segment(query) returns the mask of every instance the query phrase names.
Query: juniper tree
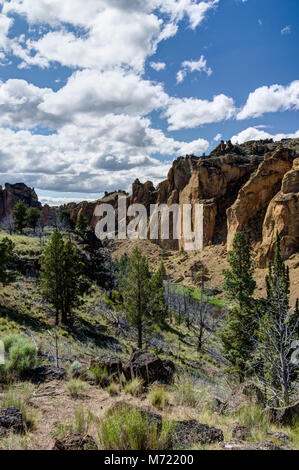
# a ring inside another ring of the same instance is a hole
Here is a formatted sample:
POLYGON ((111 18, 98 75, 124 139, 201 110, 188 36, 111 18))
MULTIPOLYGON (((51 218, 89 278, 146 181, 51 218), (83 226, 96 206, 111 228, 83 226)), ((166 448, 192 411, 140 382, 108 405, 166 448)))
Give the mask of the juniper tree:
POLYGON ((36 208, 33 208, 31 207, 27 209, 26 219, 27 225, 35 231, 39 220, 41 216, 41 212, 36 208))
POLYGON ((0 245, 0 283, 5 284, 3 285, 7 284, 10 278, 8 273, 7 271, 11 262, 12 262, 14 253, 13 254, 14 247, 14 243, 8 238, 6 237, 1 240, 0 245))
POLYGON ((128 262, 126 275, 121 282, 121 292, 127 317, 131 325, 137 327, 138 337, 138 348, 142 350, 143 340, 143 335, 144 323, 150 311, 150 296, 149 277, 148 262, 147 258, 142 255, 142 253, 138 247, 136 247, 133 253, 129 258, 128 262))
POLYGON ((20 200, 15 204, 15 205, 13 209, 13 216, 16 230, 20 232, 21 234, 23 233, 23 229, 26 227, 27 223, 27 208, 25 204, 20 200))
POLYGON ((41 261, 41 284, 43 295, 54 307, 56 316, 55 319, 55 324, 58 325, 60 316, 63 323, 68 323, 71 309, 78 297, 77 281, 78 277, 77 263, 75 250, 70 241, 64 242, 62 234, 56 231, 52 235, 51 239, 44 251, 41 261))
POLYGON ((88 226, 88 222, 86 218, 83 214, 82 210, 80 210, 77 217, 76 228, 80 233, 84 232, 87 228, 88 226))
POLYGON ((281 254, 280 238, 277 233, 274 257, 273 263, 269 263, 268 274, 266 278, 267 299, 262 304, 262 310, 263 314, 259 316, 259 333, 257 339, 257 356, 259 367, 258 372, 263 371, 259 375, 264 384, 266 389, 270 392, 272 398, 287 406, 294 388, 294 381, 296 380, 298 371, 298 365, 294 364, 291 359, 292 355, 293 343, 299 339, 298 334, 299 323, 298 316, 298 312, 291 313, 289 301, 290 287, 289 270, 284 261, 281 254))
POLYGON ((152 276, 149 283, 150 293, 151 297, 150 298, 150 308, 151 314, 153 318, 156 323, 163 323, 167 314, 167 310, 165 305, 164 292, 164 284, 165 268, 162 262, 158 269, 152 276))
POLYGON ((253 296, 256 284, 253 278, 253 258, 243 232, 237 232, 233 241, 233 248, 228 254, 228 260, 230 268, 223 271, 225 279, 224 284, 224 288, 227 298, 233 301, 235 305, 228 313, 225 326, 220 335, 222 341, 224 354, 232 366, 232 370, 238 374, 241 382, 246 374, 250 366, 250 362, 254 346, 254 336, 256 328, 256 322, 254 313, 253 296))

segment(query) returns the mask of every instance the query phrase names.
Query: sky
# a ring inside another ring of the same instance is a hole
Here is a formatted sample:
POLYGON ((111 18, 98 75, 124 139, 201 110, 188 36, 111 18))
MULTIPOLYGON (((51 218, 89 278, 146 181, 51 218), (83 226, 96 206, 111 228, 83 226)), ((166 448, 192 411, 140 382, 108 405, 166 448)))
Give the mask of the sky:
POLYGON ((240 143, 253 139, 299 137, 299 27, 299 0, 12 0, 0 0, 0 184, 22 182, 34 188, 42 202, 56 205, 75 200, 95 200, 105 191, 124 189, 129 191, 134 180, 160 182, 165 178, 174 159, 184 154, 207 155, 222 139, 240 143))

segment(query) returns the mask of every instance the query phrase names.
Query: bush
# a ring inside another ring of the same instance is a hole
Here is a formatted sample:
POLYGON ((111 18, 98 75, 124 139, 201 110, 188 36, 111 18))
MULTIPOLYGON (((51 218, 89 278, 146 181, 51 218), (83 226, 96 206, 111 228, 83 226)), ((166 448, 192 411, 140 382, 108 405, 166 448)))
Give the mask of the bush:
POLYGON ((18 374, 26 370, 35 366, 37 359, 37 353, 36 346, 25 335, 19 334, 14 334, 4 337, 2 340, 4 344, 5 351, 8 356, 8 359, 4 365, 0 366, 0 375, 5 376, 14 375, 14 372, 18 374))
POLYGON ((106 390, 109 394, 110 396, 114 396, 118 395, 119 391, 119 384, 115 382, 112 382, 106 389, 106 390))
POLYGON ((153 388, 148 397, 152 405, 156 407, 157 409, 161 410, 165 408, 165 406, 169 405, 170 403, 170 397, 165 388, 160 386, 157 386, 153 388))
POLYGON ((15 407, 20 409, 23 415, 24 420, 27 430, 34 430, 36 427, 37 417, 37 413, 35 409, 30 408, 29 403, 34 391, 34 387, 29 383, 23 384, 21 389, 16 390, 10 389, 0 398, 0 407, 15 407))
POLYGON ((150 422, 146 415, 142 414, 138 409, 124 409, 118 408, 111 414, 102 421, 98 437, 99 437, 100 445, 103 450, 166 450, 170 448, 170 444, 172 440, 173 427, 171 423, 163 423, 161 431, 157 423, 150 422))
POLYGON ((126 393, 127 393, 133 396, 138 396, 142 394, 143 390, 143 382, 139 377, 138 379, 137 377, 132 380, 126 383, 124 387, 125 394, 126 393))
POLYGON ((89 370, 90 375, 93 377, 97 385, 99 385, 102 387, 107 387, 113 379, 113 375, 109 374, 109 373, 106 367, 101 367, 98 365, 93 365, 89 370))
POLYGON ((86 387, 85 388, 85 383, 79 379, 73 379, 69 381, 67 385, 67 389, 69 393, 72 398, 79 398, 83 393, 86 387))
POLYGON ((200 399, 199 393, 195 390, 193 382, 188 376, 183 376, 177 378, 173 387, 175 402, 178 406, 187 406, 195 408, 197 407, 200 399))

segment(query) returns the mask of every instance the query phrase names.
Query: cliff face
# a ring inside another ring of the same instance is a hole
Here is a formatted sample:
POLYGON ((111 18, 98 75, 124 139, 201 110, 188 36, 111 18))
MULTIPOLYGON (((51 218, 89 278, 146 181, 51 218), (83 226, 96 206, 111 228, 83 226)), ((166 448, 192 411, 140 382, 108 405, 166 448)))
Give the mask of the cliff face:
POLYGON ((30 188, 23 183, 11 184, 6 183, 4 189, 0 185, 0 220, 4 219, 11 216, 14 205, 19 201, 17 200, 21 200, 29 207, 35 207, 41 210, 42 206, 38 199, 34 189, 30 188))
MULTIPOLYGON (((133 183, 131 196, 122 191, 107 194, 101 199, 94 202, 73 203, 57 208, 43 206, 43 216, 44 224, 53 224, 61 210, 69 210, 74 221, 80 210, 94 228, 98 219, 93 215, 97 205, 108 204, 114 207, 118 220, 118 197, 125 197, 127 206, 134 204, 141 204, 145 206, 150 221, 150 205, 155 204, 178 205, 190 204, 193 208, 196 203, 203 203, 203 246, 222 243, 230 250, 236 231, 244 231, 252 249, 256 251, 258 265, 264 267, 268 260, 272 258, 276 232, 281 236, 282 253, 286 259, 299 249, 299 139, 286 139, 275 143, 271 140, 254 141, 239 145, 233 145, 230 141, 226 143, 222 142, 208 157, 199 157, 191 156, 181 157, 174 161, 166 179, 156 187, 149 181, 143 184, 138 179, 133 183)), ((6 185, 4 190, 0 186, 0 220, 11 215, 14 204, 20 199, 28 206, 42 208, 34 190, 23 184, 6 185)), ((173 240, 174 228, 170 217, 170 240, 153 240, 167 250, 178 250, 185 247, 187 240, 173 240)), ((195 223, 193 210, 192 216, 195 223)))
MULTIPOLYGON (((203 236, 204 246, 225 242, 230 250, 236 231, 244 231, 251 246, 256 251, 258 264, 263 267, 272 256, 276 230, 282 238, 282 251, 286 258, 299 249, 299 204, 298 200, 299 184, 299 139, 287 139, 276 143, 270 140, 248 142, 242 145, 234 145, 222 142, 208 157, 199 157, 189 156, 175 160, 166 180, 155 188, 151 182, 141 183, 137 179, 133 184, 132 195, 127 198, 127 204, 142 203, 149 210, 150 204, 180 204, 178 205, 203 203, 204 231, 203 236)), ((185 240, 172 240, 172 232, 169 240, 156 240, 164 249, 175 250, 185 247, 185 240)), ((117 208, 118 193, 114 193, 113 204, 117 208)), ((106 202, 104 199, 97 202, 99 204, 106 202)), ((93 218, 93 224, 97 223, 93 218)), ((174 231, 172 226, 170 232, 174 231)))

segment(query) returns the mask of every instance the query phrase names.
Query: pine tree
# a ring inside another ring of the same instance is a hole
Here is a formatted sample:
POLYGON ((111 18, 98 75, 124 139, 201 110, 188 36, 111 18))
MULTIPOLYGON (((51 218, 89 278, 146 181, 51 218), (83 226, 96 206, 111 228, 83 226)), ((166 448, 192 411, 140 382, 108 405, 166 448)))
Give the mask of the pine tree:
POLYGON ((22 235, 23 231, 23 230, 26 226, 27 222, 27 208, 24 203, 20 200, 16 203, 16 204, 13 209, 13 216, 16 230, 20 232, 22 235))
POLYGON ((163 323, 165 319, 167 312, 165 304, 164 293, 164 284, 165 268, 162 262, 157 271, 152 276, 149 283, 150 293, 150 308, 151 314, 155 322, 159 324, 163 323))
POLYGON ((78 214, 76 225, 76 229, 81 233, 82 233, 86 230, 88 226, 88 222, 86 218, 84 216, 82 210, 80 210, 78 214))
POLYGON ((223 346, 224 355, 229 360, 232 365, 232 370, 239 375, 240 381, 244 381, 244 376, 248 373, 251 358, 254 347, 254 343, 253 339, 257 325, 254 316, 253 294, 256 286, 253 276, 253 261, 251 253, 243 232, 237 232, 234 238, 232 251, 229 252, 228 257, 230 268, 223 271, 225 279, 224 288, 227 298, 236 302, 236 305, 232 308, 228 314, 225 327, 220 334, 223 346))
POLYGON ((33 229, 35 233, 36 227, 41 216, 41 212, 36 208, 33 208, 31 207, 27 209, 27 213, 26 217, 27 225, 33 229))
POLYGON ((253 262, 253 258, 243 232, 236 232, 233 242, 233 249, 228 254, 228 261, 230 265, 230 269, 222 271, 225 277, 224 288, 228 299, 236 301, 240 309, 247 309, 252 302, 252 297, 256 287, 256 283, 253 278, 253 271, 254 267, 253 262))
POLYGON ((276 240, 274 259, 273 263, 269 263, 269 270, 266 279, 267 298, 263 305, 263 314, 260 318, 259 323, 259 328, 257 356, 259 361, 263 368, 262 380, 274 399, 286 405, 288 404, 293 390, 293 382, 296 377, 296 365, 292 363, 291 359, 293 342, 299 339, 298 334, 299 323, 296 311, 292 316, 289 303, 290 287, 289 270, 284 261, 281 254, 280 238, 277 233, 276 240))
POLYGON ((75 250, 70 241, 65 243, 63 239, 62 234, 56 231, 53 234, 50 241, 44 251, 41 262, 41 284, 44 297, 54 306, 56 314, 56 325, 58 325, 60 316, 63 323, 68 323, 72 307, 76 301, 78 296, 77 283, 78 276, 75 250))
POLYGON ((10 278, 7 272, 7 268, 8 269, 11 262, 12 262, 13 258, 14 243, 8 238, 6 237, 1 240, 0 245, 0 282, 4 285, 8 283, 10 278))
POLYGON ((127 317, 131 325, 136 327, 138 332, 138 348, 142 350, 143 340, 143 335, 144 323, 149 313, 150 297, 149 280, 148 259, 142 255, 142 253, 138 247, 136 247, 133 253, 129 258, 127 269, 127 275, 122 279, 121 286, 121 291, 124 302, 124 306, 127 314, 127 317))

